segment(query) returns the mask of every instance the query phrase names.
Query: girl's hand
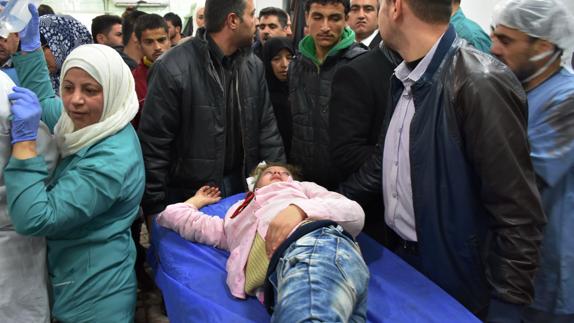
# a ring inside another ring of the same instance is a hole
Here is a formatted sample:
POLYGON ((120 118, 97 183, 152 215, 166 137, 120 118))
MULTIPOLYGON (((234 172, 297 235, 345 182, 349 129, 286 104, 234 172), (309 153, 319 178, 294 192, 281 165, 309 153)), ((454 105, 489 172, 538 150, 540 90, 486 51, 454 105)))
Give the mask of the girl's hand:
POLYGON ((194 206, 198 209, 202 208, 204 206, 216 203, 221 200, 221 193, 217 187, 207 186, 203 186, 196 192, 194 196, 184 202, 190 204, 194 206))

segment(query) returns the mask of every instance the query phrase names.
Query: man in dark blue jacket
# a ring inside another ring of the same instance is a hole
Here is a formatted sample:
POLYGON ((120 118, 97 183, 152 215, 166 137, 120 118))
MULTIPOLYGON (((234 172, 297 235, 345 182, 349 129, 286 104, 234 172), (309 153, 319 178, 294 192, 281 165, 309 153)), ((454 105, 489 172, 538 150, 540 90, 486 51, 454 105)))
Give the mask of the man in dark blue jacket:
POLYGON ((526 96, 520 84, 507 67, 458 38, 450 22, 451 0, 382 0, 378 24, 385 44, 399 53, 404 60, 395 70, 391 83, 392 102, 384 123, 383 151, 353 174, 342 189, 349 197, 382 184, 386 223, 396 234, 397 244, 394 251, 480 317, 492 322, 519 322, 522 308, 533 301, 533 277, 538 267, 539 247, 542 236, 541 229, 546 220, 542 208, 530 157, 526 130, 527 114, 526 96))

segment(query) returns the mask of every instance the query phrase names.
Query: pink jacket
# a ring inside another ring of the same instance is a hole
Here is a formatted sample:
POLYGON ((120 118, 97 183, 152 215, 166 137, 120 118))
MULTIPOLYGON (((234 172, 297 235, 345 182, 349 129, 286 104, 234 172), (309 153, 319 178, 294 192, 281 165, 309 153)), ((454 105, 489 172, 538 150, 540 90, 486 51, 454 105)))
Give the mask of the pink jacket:
POLYGON ((242 212, 232 219, 230 217, 244 200, 237 201, 228 211, 224 219, 204 214, 191 205, 183 203, 174 204, 169 206, 158 216, 157 221, 160 225, 175 231, 185 239, 210 245, 230 251, 230 255, 226 265, 228 286, 232 295, 238 298, 246 298, 244 290, 245 278, 244 270, 256 231, 265 239, 269 224, 277 214, 291 204, 298 206, 307 214, 309 220, 332 220, 338 223, 348 232, 354 236, 358 235, 364 226, 364 213, 359 204, 337 193, 329 191, 319 185, 309 182, 290 181, 273 183, 255 191, 255 197, 251 202, 242 212))

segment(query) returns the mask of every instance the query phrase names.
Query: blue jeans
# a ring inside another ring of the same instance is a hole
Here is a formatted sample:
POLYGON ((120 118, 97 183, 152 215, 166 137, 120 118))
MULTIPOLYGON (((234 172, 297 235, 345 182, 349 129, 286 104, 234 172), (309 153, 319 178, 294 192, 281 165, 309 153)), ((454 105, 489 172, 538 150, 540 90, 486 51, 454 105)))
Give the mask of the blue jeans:
POLYGON ((311 232, 295 241, 288 247, 279 261, 275 271, 270 276, 270 280, 275 290, 275 297, 276 301, 271 322, 365 322, 367 309, 367 292, 369 277, 369 271, 361 255, 358 245, 342 233, 340 226, 327 226, 311 232))

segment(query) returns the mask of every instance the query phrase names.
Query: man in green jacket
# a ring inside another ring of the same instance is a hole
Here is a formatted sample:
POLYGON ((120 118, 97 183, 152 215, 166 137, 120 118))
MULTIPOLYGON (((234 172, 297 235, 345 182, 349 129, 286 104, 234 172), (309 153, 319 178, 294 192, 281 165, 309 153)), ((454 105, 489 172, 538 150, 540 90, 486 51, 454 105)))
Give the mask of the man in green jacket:
POLYGON ((355 42, 355 33, 345 24, 350 10, 349 0, 332 0, 328 1, 310 0, 306 2, 305 15, 307 26, 309 33, 299 44, 300 55, 293 60, 289 72, 290 99, 291 105, 293 129, 290 162, 301 167, 305 180, 315 182, 329 189, 334 189, 338 183, 338 179, 332 165, 328 149, 329 145, 329 103, 331 95, 331 83, 336 70, 356 57, 367 52, 365 48, 355 42))

